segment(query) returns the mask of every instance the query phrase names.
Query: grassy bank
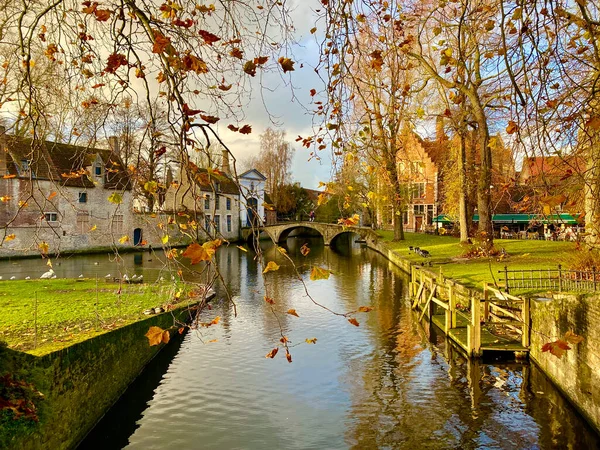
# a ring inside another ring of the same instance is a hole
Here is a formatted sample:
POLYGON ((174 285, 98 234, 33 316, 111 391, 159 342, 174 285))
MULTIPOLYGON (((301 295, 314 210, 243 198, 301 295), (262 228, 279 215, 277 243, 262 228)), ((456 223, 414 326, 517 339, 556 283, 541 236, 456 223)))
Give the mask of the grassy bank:
POLYGON ((531 269, 556 269, 557 264, 568 265, 568 261, 575 249, 575 244, 570 242, 545 241, 541 240, 496 240, 495 244, 498 249, 504 248, 508 256, 500 261, 498 257, 468 259, 463 257, 469 246, 460 245, 458 238, 417 233, 406 233, 406 241, 392 242, 393 235, 392 231, 379 231, 388 246, 404 258, 416 263, 431 262, 432 270, 441 270, 445 277, 455 279, 465 286, 481 288, 482 282, 494 283, 494 277, 497 281, 502 276, 497 272, 504 269, 505 264, 510 270, 531 269), (426 259, 415 253, 409 251, 409 246, 418 247, 430 251, 431 257, 426 259))
MULTIPOLYGON (((20 280, 0 282, 0 341, 4 341, 11 348, 37 355, 42 355, 78 342, 146 317, 142 312, 147 309, 165 305, 175 299, 175 294, 182 286, 171 283, 153 284, 123 284, 92 280, 58 279, 54 280, 20 280)), ((189 298, 184 293, 180 298, 189 298)))

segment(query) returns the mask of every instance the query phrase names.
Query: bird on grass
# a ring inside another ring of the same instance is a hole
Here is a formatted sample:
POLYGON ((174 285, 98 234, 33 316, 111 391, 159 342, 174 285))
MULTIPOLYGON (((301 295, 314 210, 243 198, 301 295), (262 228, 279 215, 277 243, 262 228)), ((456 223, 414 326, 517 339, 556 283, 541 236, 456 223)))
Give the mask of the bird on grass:
POLYGON ((16 276, 13 276, 9 279, 14 280, 16 279, 16 276))
POLYGON ((84 275, 82 274, 80 274, 78 278, 84 278, 84 275))
POLYGON ((110 277, 111 279, 111 274, 110 273, 106 275, 105 278, 109 279, 110 277))
POLYGON ((26 280, 30 280, 31 278, 32 277, 28 276, 24 279, 26 280))
POLYGON ((54 274, 54 272, 52 268, 50 268, 47 272, 43 273, 40 277, 40 279, 51 279, 54 274))

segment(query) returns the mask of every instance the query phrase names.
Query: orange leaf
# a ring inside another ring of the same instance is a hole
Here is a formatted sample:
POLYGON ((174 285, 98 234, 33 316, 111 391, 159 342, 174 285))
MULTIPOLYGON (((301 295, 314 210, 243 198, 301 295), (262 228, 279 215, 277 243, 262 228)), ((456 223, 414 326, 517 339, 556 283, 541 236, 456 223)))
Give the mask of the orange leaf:
POLYGON ((566 350, 572 349, 568 344, 568 343, 559 339, 558 341, 551 342, 544 344, 542 348, 542 352, 549 352, 554 355, 560 359, 566 350))
POLYGON ((49 250, 49 244, 45 242, 41 242, 43 243, 38 244, 38 248, 42 254, 47 254, 49 250))
POLYGON ((5 175, 4 174, 3 179, 9 179, 14 178, 17 176, 14 174, 7 174, 9 175, 5 175))
POLYGON ((287 312, 287 314, 292 315, 298 317, 299 317, 299 316, 295 310, 296 309, 289 309, 287 312))
POLYGON ((210 325, 216 325, 218 324, 220 320, 220 316, 216 316, 210 323, 210 325))
POLYGON ((218 117, 206 115, 200 114, 200 117, 205 121, 211 124, 213 124, 219 121, 220 120, 218 117))
POLYGON ((308 247, 306 243, 304 244, 303 244, 300 250, 300 251, 303 256, 307 256, 310 252, 310 248, 308 247))
POLYGON ((10 234, 5 236, 5 241, 7 241, 7 242, 15 239, 16 237, 16 235, 14 234, 10 234))
POLYGON ((287 349, 286 351, 286 357, 288 362, 291 363, 292 363, 292 359, 291 355, 287 349))
POLYGON ((517 124, 513 121, 509 121, 507 126, 506 128, 506 132, 509 134, 513 134, 518 131, 519 128, 517 124))
POLYGON ((165 36, 159 33, 156 33, 152 51, 154 53, 160 53, 164 52, 171 43, 171 39, 167 36, 165 36))
POLYGON ((270 304, 270 305, 274 305, 275 303, 274 299, 271 298, 267 296, 264 296, 265 303, 266 302, 270 304))
POLYGON ((55 197, 57 196, 57 192, 54 192, 54 191, 50 193, 47 199, 50 200, 51 200, 55 197))
POLYGON ((170 334, 168 330, 165 330, 162 334, 162 342, 167 343, 170 341, 170 334))
POLYGON ((114 53, 108 56, 106 69, 105 67, 104 71, 110 73, 116 73, 116 71, 120 66, 129 65, 125 55, 114 53))
POLYGON ((107 21, 110 17, 111 15, 111 11, 109 10, 105 10, 97 9, 93 12, 97 20, 101 22, 107 21))
POLYGON ((279 348, 274 348, 264 357, 267 358, 271 358, 271 359, 275 357, 275 356, 278 352, 279 348))
POLYGON ((349 320, 348 318, 348 322, 358 327, 359 326, 359 322, 354 318, 350 318, 349 320))
POLYGON ((187 54, 182 58, 182 62, 185 69, 193 71, 198 74, 203 74, 209 72, 207 64, 201 59, 191 54, 187 54))
POLYGON ((268 61, 269 57, 267 56, 260 56, 256 58, 254 58, 253 62, 258 65, 263 65, 268 61))
POLYGON ((358 308, 358 312, 369 312, 373 310, 373 308, 369 306, 361 306, 358 308))
POLYGON ((183 334, 184 330, 185 332, 185 327, 180 327, 178 330, 178 331, 180 335, 183 334))
POLYGON ((193 243, 183 252, 182 256, 183 256, 191 260, 191 265, 197 264, 202 261, 209 261, 213 255, 208 252, 206 248, 202 246, 197 243, 193 243))
POLYGON ((263 273, 266 273, 271 271, 275 271, 279 270, 280 266, 273 261, 269 261, 267 265, 263 271, 263 273))
POLYGON ((168 331, 162 329, 156 326, 152 326, 145 335, 149 340, 149 345, 151 346, 158 345, 162 342, 165 337, 165 333, 167 333, 166 338, 167 336, 167 343, 169 338, 168 331))

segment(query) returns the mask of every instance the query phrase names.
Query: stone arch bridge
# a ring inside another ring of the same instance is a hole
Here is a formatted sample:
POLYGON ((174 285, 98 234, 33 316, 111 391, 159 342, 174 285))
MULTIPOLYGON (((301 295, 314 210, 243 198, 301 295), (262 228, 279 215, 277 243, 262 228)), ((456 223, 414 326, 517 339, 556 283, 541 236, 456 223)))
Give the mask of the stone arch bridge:
POLYGON ((323 237, 324 245, 329 246, 337 238, 342 235, 347 235, 352 233, 358 235, 363 240, 370 244, 375 242, 378 238, 376 233, 370 228, 353 226, 349 227, 345 227, 335 224, 315 222, 302 221, 300 222, 289 222, 255 228, 246 228, 242 230, 242 236, 244 240, 250 239, 252 235, 258 231, 264 232, 277 243, 284 242, 293 230, 304 229, 312 230, 319 234, 323 237))

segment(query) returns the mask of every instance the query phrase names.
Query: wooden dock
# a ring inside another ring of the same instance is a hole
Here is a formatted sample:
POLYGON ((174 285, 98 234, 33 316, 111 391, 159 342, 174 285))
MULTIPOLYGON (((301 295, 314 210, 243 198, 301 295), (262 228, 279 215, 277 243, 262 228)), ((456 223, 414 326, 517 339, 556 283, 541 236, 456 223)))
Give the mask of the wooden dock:
POLYGON ((530 338, 530 324, 529 299, 516 297, 484 283, 482 292, 458 289, 456 285, 443 277, 413 265, 411 272, 411 287, 412 307, 419 312, 420 319, 426 318, 438 327, 471 357, 481 357, 487 352, 513 352, 516 357, 524 357, 529 350, 530 338))

